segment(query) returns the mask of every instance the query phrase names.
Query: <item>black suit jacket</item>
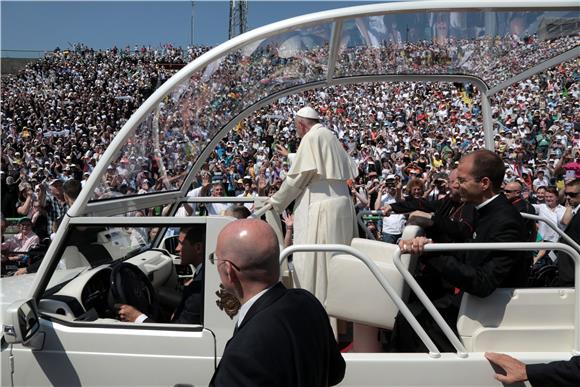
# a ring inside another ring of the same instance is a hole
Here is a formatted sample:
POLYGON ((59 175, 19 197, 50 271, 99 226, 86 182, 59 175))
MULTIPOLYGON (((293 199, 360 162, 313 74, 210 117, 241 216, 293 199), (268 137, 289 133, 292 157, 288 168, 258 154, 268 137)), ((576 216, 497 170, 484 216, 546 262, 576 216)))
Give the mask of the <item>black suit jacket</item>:
POLYGON ((534 387, 576 387, 580 386, 580 356, 575 356, 567 361, 558 361, 545 364, 532 364, 526 366, 526 370, 530 384, 534 387))
MULTIPOLYGON (((438 255, 426 260, 426 263, 437 270, 444 279, 461 290, 480 297, 485 297, 491 294, 496 288, 505 287, 521 287, 526 285, 531 261, 531 255, 525 252, 493 251, 471 251, 449 255, 438 255)), ((492 201, 477 211, 476 227, 472 242, 521 242, 527 240, 527 232, 523 219, 515 207, 511 205, 503 195, 499 195, 492 201)))
POLYGON ((318 300, 310 293, 301 289, 287 289, 279 282, 256 301, 249 310, 237 331, 227 344, 222 358, 210 384, 212 386, 287 386, 291 387, 308 386, 322 386, 335 385, 343 379, 345 370, 345 363, 338 349, 326 312, 318 300))
MULTIPOLYGON (((574 274, 574 263, 572 258, 563 252, 557 252, 558 260, 558 270, 559 274, 558 283, 559 286, 574 286, 575 275, 574 274)), ((575 242, 580 243, 580 210, 575 214, 565 230, 565 234, 572 238, 575 242)), ((561 242, 566 243, 562 239, 561 242)))
MULTIPOLYGON (((189 284, 184 286, 181 300, 174 312, 170 322, 178 324, 201 324, 203 316, 203 296, 204 274, 204 268, 202 267, 189 284)), ((149 317, 143 322, 150 323, 156 322, 155 320, 149 317)))
MULTIPOLYGON (((536 215, 536 211, 534 207, 526 200, 522 198, 516 198, 511 202, 520 213, 524 213, 536 215)), ((525 219, 524 221, 526 225, 528 232, 528 242, 536 242, 537 236, 537 228, 536 221, 529 219, 525 219)))
POLYGON ((390 204, 394 213, 406 213, 418 210, 433 213, 433 226, 426 230, 428 236, 439 243, 463 242, 470 239, 474 231, 475 217, 475 206, 468 203, 455 203, 449 196, 443 199, 430 201, 425 199, 416 199, 412 198, 399 202, 390 204))

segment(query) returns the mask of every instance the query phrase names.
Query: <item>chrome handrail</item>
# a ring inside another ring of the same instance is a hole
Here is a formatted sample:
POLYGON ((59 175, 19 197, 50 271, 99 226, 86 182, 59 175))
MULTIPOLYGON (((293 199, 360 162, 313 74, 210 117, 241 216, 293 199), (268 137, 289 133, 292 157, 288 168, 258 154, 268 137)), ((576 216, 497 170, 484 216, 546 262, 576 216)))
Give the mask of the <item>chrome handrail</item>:
POLYGON ((348 254, 354 256, 362 261, 369 269, 409 323, 421 340, 429 350, 429 356, 435 358, 439 358, 441 354, 431 339, 399 296, 388 282, 376 264, 365 254, 347 245, 333 244, 322 245, 308 244, 302 245, 295 245, 285 248, 280 255, 280 265, 291 254, 298 252, 339 252, 348 254))
MULTIPOLYGON (((537 221, 541 221, 545 223, 557 233, 560 237, 562 239, 569 245, 579 252, 580 252, 580 245, 570 237, 562 230, 551 220, 541 216, 527 213, 521 213, 523 218, 537 221)), ((542 250, 546 250, 543 247, 542 250)))
MULTIPOLYGON (((561 250, 567 252, 575 262, 575 284, 577 289, 580 282, 580 252, 567 245, 560 243, 543 243, 527 242, 525 243, 514 242, 510 243, 434 243, 425 245, 424 252, 441 252, 454 251, 477 250, 535 251, 541 249, 561 250)), ((455 348, 458 349, 456 345, 459 340, 448 325, 424 292, 415 279, 403 264, 400 258, 401 252, 399 248, 394 251, 392 259, 395 265, 420 301, 426 308, 455 348)), ((580 297, 577 296, 575 302, 575 344, 574 351, 580 354, 580 333, 578 328, 580 323, 580 297)))
POLYGON ((254 211, 250 216, 252 218, 259 218, 267 212, 273 208, 273 206, 271 203, 267 203, 262 207, 254 211))

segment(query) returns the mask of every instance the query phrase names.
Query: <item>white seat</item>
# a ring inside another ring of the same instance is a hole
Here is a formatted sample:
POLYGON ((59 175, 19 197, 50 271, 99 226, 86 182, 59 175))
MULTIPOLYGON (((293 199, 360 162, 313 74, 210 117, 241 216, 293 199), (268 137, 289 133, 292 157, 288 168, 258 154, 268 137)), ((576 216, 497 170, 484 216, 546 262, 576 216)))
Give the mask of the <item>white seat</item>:
POLYGON ((67 246, 63 252, 61 260, 63 269, 70 269, 80 267, 89 267, 91 266, 87 259, 80 253, 79 249, 75 246, 67 246))
MULTIPOLYGON (((328 314, 339 319, 350 321, 370 326, 392 329, 398 309, 366 265, 357 258, 347 254, 337 254, 330 260, 328 268, 328 288, 325 306, 328 314)), ((378 267, 399 296, 405 301, 408 296, 409 291, 402 276, 393 263, 392 258, 396 245, 354 237, 350 245, 370 257, 378 267)), ((422 229, 417 226, 406 226, 402 239, 409 239, 422 233, 422 229)), ((416 265, 416 259, 406 254, 401 257, 403 263, 412 273, 416 265)))
POLYGON ((564 289, 550 288, 531 288, 527 289, 498 289, 488 297, 481 298, 468 294, 463 295, 457 324, 458 332, 467 350, 476 352, 491 351, 533 352, 548 351, 572 351, 574 339, 574 312, 575 290, 568 288, 564 289))

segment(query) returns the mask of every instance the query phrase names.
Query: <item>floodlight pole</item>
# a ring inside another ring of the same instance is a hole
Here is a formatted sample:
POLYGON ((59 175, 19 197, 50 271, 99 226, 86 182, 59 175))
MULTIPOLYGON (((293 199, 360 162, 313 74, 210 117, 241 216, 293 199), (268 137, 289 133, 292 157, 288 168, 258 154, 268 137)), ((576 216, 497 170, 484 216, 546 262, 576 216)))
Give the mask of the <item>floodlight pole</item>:
POLYGON ((190 47, 193 47, 194 41, 194 12, 195 2, 193 1, 191 1, 191 13, 190 32, 190 47))

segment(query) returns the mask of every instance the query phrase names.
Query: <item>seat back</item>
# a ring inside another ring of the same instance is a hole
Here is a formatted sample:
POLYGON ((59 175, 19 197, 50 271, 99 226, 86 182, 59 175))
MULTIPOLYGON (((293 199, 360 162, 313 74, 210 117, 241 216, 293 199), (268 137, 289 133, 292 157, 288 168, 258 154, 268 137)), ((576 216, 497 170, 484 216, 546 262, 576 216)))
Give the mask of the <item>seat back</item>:
POLYGON ((537 352, 546 351, 573 351, 574 333, 574 312, 575 290, 568 288, 564 289, 552 288, 530 288, 526 289, 498 289, 488 297, 482 298, 467 294, 463 295, 457 324, 458 332, 467 350, 476 352, 487 351, 537 352))
POLYGON ((70 269, 80 267, 89 267, 90 265, 88 261, 83 254, 80 253, 79 249, 75 246, 70 245, 66 247, 63 252, 59 266, 62 262, 62 266, 59 268, 66 269, 70 269))
MULTIPOLYGON (((337 318, 370 326, 392 329, 398 309, 366 265, 357 258, 347 254, 337 254, 330 260, 328 268, 328 288, 325 306, 329 315, 337 318)), ((352 247, 367 255, 377 266, 398 295, 405 301, 409 292, 402 276, 393 263, 392 257, 397 246, 392 244, 359 238, 354 238, 351 243, 352 247)), ((403 235, 404 240, 422 233, 422 229, 416 226, 407 226, 403 235)), ((403 264, 413 272, 416 265, 416 258, 406 254, 401 257, 403 264)))

